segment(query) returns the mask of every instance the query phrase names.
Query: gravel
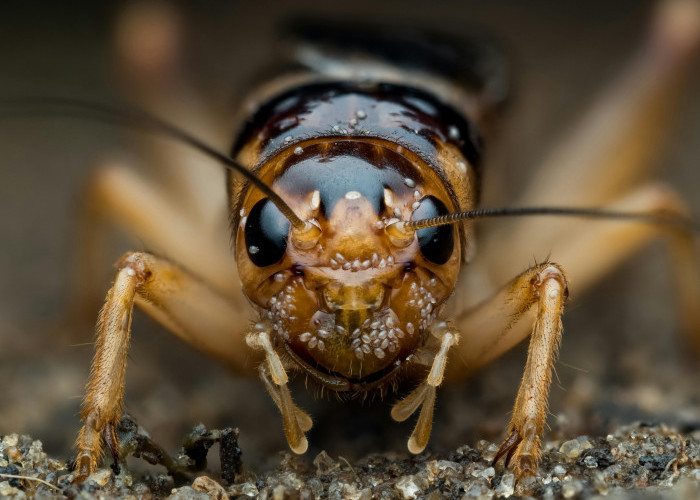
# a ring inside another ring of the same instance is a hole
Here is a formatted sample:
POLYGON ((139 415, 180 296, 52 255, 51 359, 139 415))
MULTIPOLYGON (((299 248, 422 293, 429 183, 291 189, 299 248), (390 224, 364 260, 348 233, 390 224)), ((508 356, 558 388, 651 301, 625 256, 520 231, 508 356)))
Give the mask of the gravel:
MULTIPOLYGON (((275 469, 266 471, 248 469, 237 445, 238 430, 207 430, 201 425, 195 427, 187 438, 179 456, 148 460, 155 462, 179 461, 180 469, 172 474, 162 468, 146 473, 131 473, 123 466, 116 475, 111 467, 100 468, 81 485, 72 484, 73 475, 68 462, 50 457, 43 451, 41 442, 25 435, 7 434, 0 440, 0 496, 17 499, 34 498, 96 498, 247 499, 403 499, 445 499, 531 497, 535 498, 692 499, 700 497, 700 430, 682 434, 663 425, 653 426, 638 423, 620 428, 613 434, 599 437, 581 436, 566 441, 548 440, 537 475, 515 482, 513 474, 500 464, 491 464, 498 443, 481 440, 474 446, 464 445, 447 454, 427 453, 416 456, 400 453, 371 454, 352 463, 341 457, 331 457, 324 450, 314 458, 281 452, 275 469), (225 436, 226 443, 219 447, 221 466, 208 468, 200 453, 220 440, 225 436)), ((123 448, 133 455, 156 446, 142 428, 136 429, 128 416, 122 423, 123 448)))

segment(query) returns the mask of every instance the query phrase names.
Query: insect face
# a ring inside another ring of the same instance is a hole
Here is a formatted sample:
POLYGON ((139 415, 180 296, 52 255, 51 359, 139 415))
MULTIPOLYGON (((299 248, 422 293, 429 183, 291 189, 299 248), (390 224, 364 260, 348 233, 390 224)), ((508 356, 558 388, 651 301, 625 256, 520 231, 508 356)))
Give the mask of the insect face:
POLYGON ((381 381, 392 374, 424 342, 427 329, 454 286, 460 261, 460 248, 452 226, 425 229, 406 235, 395 234, 387 227, 396 221, 443 214, 448 211, 449 197, 440 179, 416 157, 409 154, 399 146, 379 140, 338 139, 327 138, 292 147, 268 161, 259 174, 316 228, 313 237, 300 239, 280 212, 256 190, 249 189, 243 200, 237 231, 237 258, 246 293, 271 322, 280 342, 294 361, 320 381, 349 390, 381 381))

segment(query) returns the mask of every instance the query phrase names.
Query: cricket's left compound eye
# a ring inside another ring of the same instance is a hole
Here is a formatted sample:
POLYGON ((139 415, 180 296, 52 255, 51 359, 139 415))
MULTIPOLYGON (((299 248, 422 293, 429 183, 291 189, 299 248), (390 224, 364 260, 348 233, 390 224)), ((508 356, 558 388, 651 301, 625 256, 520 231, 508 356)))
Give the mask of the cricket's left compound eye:
POLYGON ((287 248, 287 241, 289 233, 290 222, 269 199, 263 199, 256 203, 248 215, 245 225, 244 234, 247 253, 251 261, 258 267, 264 267, 277 263, 283 258, 287 248))
MULTIPOLYGON (((452 224, 447 225, 437 226, 417 230, 416 233, 418 239, 420 251, 426 259, 436 264, 444 264, 448 261, 452 254, 454 249, 454 229, 452 224)), ((420 201, 420 206, 413 211, 412 220, 420 220, 445 215, 449 213, 447 207, 437 198, 433 196, 427 196, 420 201)))

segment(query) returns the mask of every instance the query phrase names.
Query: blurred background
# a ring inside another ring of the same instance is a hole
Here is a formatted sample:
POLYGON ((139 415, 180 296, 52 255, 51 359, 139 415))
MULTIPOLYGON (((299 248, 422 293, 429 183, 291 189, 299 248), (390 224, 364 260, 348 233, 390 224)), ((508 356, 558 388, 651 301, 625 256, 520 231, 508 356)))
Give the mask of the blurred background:
MULTIPOLYGON (((0 15, 0 98, 32 94, 112 101, 130 93, 129 85, 138 75, 124 75, 118 48, 133 42, 122 22, 135 12, 167 12, 177 29, 179 58, 173 76, 186 79, 218 118, 230 114, 252 76, 275 59, 275 26, 288 15, 330 14, 352 19, 429 27, 450 34, 473 30, 491 35, 503 49, 511 63, 514 90, 497 139, 488 145, 487 182, 486 190, 507 199, 528 179, 528 173, 616 75, 643 40, 654 2, 634 0, 611 2, 600 0, 504 2, 480 1, 330 3, 302 0, 294 2, 108 2, 82 3, 62 2, 2 3, 0 15)), ((0 122, 0 433, 32 433, 52 453, 67 458, 79 425, 77 414, 92 352, 90 326, 64 326, 76 242, 77 209, 82 185, 95 166, 112 157, 127 158, 139 169, 147 168, 133 135, 126 131, 74 120, 33 118, 0 122)), ((565 318, 565 334, 552 391, 550 424, 554 435, 603 434, 615 425, 639 419, 668 422, 687 430, 700 428, 700 395, 697 362, 684 357, 662 245, 654 245, 640 253, 586 294, 571 303, 565 318)), ((173 452, 187 430, 200 421, 209 427, 239 426, 245 462, 258 470, 277 460, 277 451, 287 450, 278 413, 258 380, 235 378, 225 369, 185 345, 143 315, 135 315, 127 381, 127 408, 157 441, 173 452)), ((524 363, 525 345, 520 346, 476 377, 441 391, 431 447, 443 451, 484 438, 497 440, 507 421, 524 363)), ((310 434, 311 456, 321 449, 353 459, 371 451, 402 450, 413 423, 394 424, 389 417, 390 402, 318 400, 300 384, 294 390, 296 400, 314 416, 316 427, 310 434)), ((695 65, 668 143, 658 163, 658 177, 678 190, 700 216, 700 65, 695 65)), ((105 264, 106 273, 120 253, 140 246, 118 236, 105 264)))

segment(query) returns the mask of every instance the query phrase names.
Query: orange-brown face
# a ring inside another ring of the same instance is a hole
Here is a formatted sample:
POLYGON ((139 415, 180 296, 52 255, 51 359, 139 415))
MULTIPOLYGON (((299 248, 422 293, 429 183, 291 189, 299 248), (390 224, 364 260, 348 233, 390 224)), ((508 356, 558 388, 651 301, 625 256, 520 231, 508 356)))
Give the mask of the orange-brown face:
POLYGON ((460 263, 460 245, 455 227, 448 226, 419 230, 409 238, 398 238, 386 228, 397 220, 415 220, 453 212, 454 207, 441 179, 427 166, 399 146, 375 140, 335 140, 310 142, 286 151, 267 162, 258 174, 302 217, 316 226, 311 238, 297 238, 288 221, 270 201, 252 187, 243 194, 236 244, 238 265, 245 292, 275 330, 276 341, 300 364, 327 375, 351 381, 361 381, 389 374, 423 344, 428 329, 440 307, 453 290, 460 263))

